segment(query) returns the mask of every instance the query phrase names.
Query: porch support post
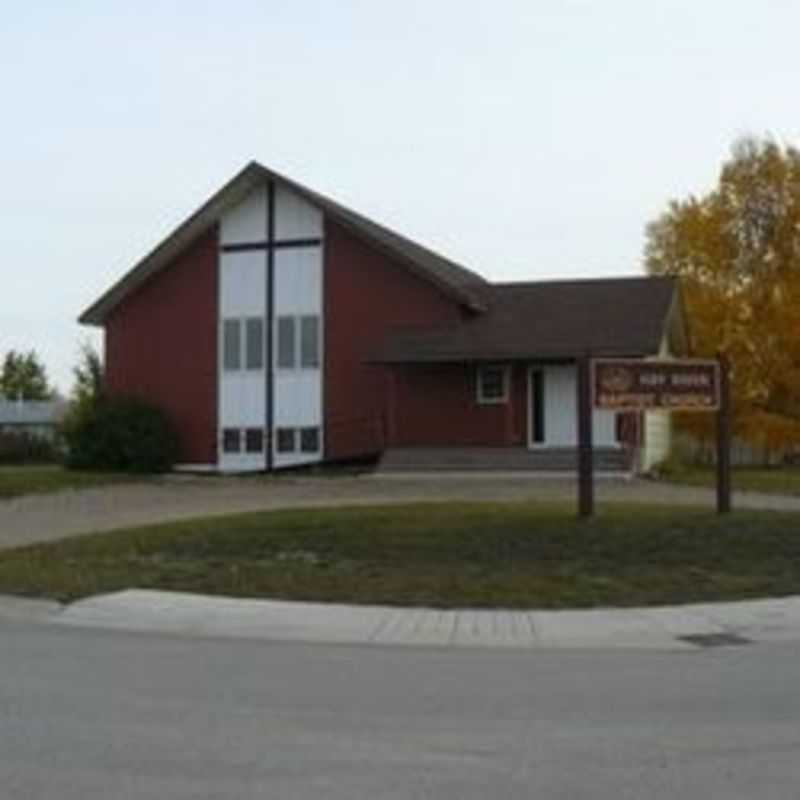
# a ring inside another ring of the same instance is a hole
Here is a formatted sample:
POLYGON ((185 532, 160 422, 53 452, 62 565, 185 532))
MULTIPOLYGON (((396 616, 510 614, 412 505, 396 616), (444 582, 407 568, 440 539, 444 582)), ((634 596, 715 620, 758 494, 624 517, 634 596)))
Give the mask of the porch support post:
POLYGON ((577 378, 576 382, 577 400, 578 462, 578 517, 584 517, 594 516, 594 504, 592 426, 591 377, 591 357, 587 354, 580 357, 577 362, 577 378))
POLYGON ((395 444, 397 437, 397 379, 396 370, 398 369, 398 365, 390 365, 387 371, 387 388, 386 399, 384 441, 381 445, 384 449, 395 444))
POLYGON ((505 432, 504 430, 505 445, 510 446, 514 444, 514 412, 516 377, 515 364, 511 363, 508 367, 508 396, 505 408, 505 432))
POLYGON ((730 452, 731 427, 730 388, 730 369, 727 354, 722 353, 718 355, 719 367, 719 381, 720 403, 717 415, 717 460, 716 504, 718 513, 723 514, 731 511, 731 475, 730 452))

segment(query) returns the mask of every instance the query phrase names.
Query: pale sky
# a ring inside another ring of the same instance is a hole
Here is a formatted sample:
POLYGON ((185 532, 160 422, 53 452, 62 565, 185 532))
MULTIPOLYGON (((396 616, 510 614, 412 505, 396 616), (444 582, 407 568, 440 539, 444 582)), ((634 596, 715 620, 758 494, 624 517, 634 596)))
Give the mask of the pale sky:
POLYGON ((800 47, 800 3, 776 0, 685 0, 645 2, 638 0, 402 0, 257 1, 108 3, 94 1, 7 3, 0 18, 2 125, 0 129, 2 269, 0 288, 0 351, 36 348, 61 391, 68 391, 80 340, 93 331, 76 325, 77 314, 248 161, 254 158, 499 281, 640 273, 644 226, 673 199, 708 190, 736 137, 768 134, 785 143, 800 144, 800 47))

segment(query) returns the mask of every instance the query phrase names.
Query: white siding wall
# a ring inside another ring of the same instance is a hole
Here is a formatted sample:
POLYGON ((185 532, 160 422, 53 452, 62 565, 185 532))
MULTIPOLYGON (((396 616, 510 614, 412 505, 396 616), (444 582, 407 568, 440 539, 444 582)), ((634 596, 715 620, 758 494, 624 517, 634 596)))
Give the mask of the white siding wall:
POLYGON ((545 411, 544 416, 545 447, 572 447, 576 444, 577 436, 575 371, 573 367, 564 366, 562 367, 545 367, 544 372, 543 390, 545 411))
MULTIPOLYGON (((668 457, 672 446, 672 425, 670 411, 648 411, 643 413, 644 419, 644 443, 640 453, 640 469, 644 472, 648 471, 661 461, 668 457)), ((658 358, 663 359, 669 359, 671 355, 667 336, 665 336, 660 347, 658 358)))
POLYGON ((644 413, 644 446, 641 453, 641 468, 645 473, 668 456, 671 448, 672 430, 670 412, 658 411, 649 411, 644 413))
POLYGON ((593 410, 593 441, 595 445, 603 447, 617 446, 616 433, 616 413, 612 411, 600 409, 593 410))
MULTIPOLYGON (((269 254, 267 248, 220 252, 219 387, 219 468, 230 471, 263 470, 267 461, 265 453, 245 453, 243 432, 249 428, 262 429, 272 443, 272 463, 276 467, 319 461, 322 457, 323 430, 322 387, 322 279, 323 259, 322 246, 301 240, 323 240, 323 216, 318 209, 287 189, 276 185, 274 194, 273 265, 273 353, 267 352, 268 330, 269 254), (297 365, 292 368, 277 369, 278 319, 293 316, 297 326, 297 365), (246 369, 245 322, 249 318, 261 319, 264 330, 264 366, 260 369, 246 369), (319 366, 303 366, 299 360, 301 318, 316 315, 320 340, 318 344, 319 366), (227 319, 242 320, 242 368, 234 371, 224 369, 224 324, 227 319), (242 431, 242 453, 226 453, 223 446, 225 429, 242 431), (302 452, 300 431, 305 428, 317 429, 319 448, 313 452, 302 452), (293 429, 296 449, 292 452, 279 452, 279 430, 293 429), (270 400, 267 395, 268 373, 272 369, 272 415, 273 431, 267 431, 270 400)), ((238 205, 224 214, 220 221, 220 245, 266 244, 269 234, 269 193, 267 184, 256 188, 238 205)))

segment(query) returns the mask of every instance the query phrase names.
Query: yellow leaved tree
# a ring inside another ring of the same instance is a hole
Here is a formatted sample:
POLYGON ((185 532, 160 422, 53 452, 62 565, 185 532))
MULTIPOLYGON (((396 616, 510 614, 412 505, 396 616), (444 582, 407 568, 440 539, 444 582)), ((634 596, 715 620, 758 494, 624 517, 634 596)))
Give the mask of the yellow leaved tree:
MULTIPOLYGON (((768 140, 746 138, 734 145, 730 158, 723 164, 717 185, 707 195, 671 202, 667 210, 646 228, 645 264, 649 273, 680 276, 694 355, 713 358, 720 350, 730 358, 735 435, 766 453, 785 452, 800 445, 800 150, 768 140)), ((713 434, 713 419, 708 415, 679 415, 678 426, 707 441, 713 434)))

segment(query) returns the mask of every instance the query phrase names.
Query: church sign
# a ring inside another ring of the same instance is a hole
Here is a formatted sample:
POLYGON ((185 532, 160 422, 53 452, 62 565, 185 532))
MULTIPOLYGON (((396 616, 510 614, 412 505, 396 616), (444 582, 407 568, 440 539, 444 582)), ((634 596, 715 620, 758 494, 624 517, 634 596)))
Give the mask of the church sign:
POLYGON ((731 509, 731 480, 730 457, 731 428, 730 369, 727 357, 721 354, 719 360, 709 361, 687 359, 661 360, 594 358, 587 354, 578 359, 576 388, 578 447, 578 513, 582 518, 594 515, 593 417, 592 408, 620 411, 645 411, 650 410, 715 412, 717 435, 716 461, 717 483, 717 513, 728 513, 731 509))
POLYGON ((593 405, 597 408, 622 411, 632 410, 717 411, 720 407, 720 371, 719 362, 698 360, 652 361, 637 359, 596 359, 592 361, 593 373, 592 377, 593 405))

